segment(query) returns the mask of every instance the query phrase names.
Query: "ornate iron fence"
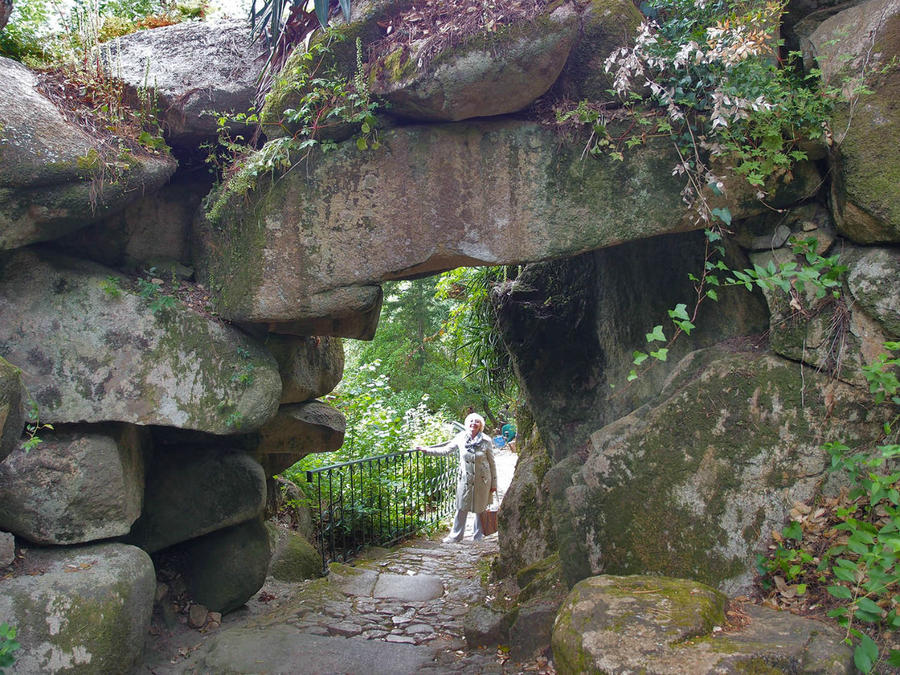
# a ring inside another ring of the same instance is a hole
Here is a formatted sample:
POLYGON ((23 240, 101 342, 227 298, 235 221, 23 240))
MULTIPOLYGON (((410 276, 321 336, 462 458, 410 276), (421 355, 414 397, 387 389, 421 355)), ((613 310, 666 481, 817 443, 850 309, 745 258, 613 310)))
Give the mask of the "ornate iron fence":
POLYGON ((374 545, 390 545, 442 520, 451 512, 455 501, 455 489, 458 458, 454 455, 449 457, 425 456, 413 450, 366 458, 323 467, 306 472, 307 483, 312 484, 317 507, 313 514, 317 520, 317 539, 325 573, 329 562, 349 560, 364 547, 374 545))

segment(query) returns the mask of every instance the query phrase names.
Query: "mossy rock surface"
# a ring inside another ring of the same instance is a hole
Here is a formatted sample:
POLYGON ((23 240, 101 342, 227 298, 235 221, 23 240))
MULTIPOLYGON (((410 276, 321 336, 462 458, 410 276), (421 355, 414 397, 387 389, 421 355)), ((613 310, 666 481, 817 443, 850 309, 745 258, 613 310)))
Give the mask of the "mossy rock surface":
POLYGON ((78 126, 67 121, 53 103, 38 90, 38 77, 19 63, 0 56, 0 81, 4 82, 4 96, 0 104, 0 250, 17 248, 36 242, 53 240, 112 213, 120 211, 144 194, 162 186, 176 170, 177 162, 166 153, 120 151, 117 142, 97 142, 78 126))
POLYGON ((726 596, 709 587, 691 580, 648 576, 604 576, 589 577, 575 585, 559 612, 553 629, 552 648, 557 671, 562 674, 641 672, 675 675, 686 673, 701 675, 726 672, 748 673, 849 673, 852 661, 850 648, 842 644, 840 634, 819 622, 761 607, 747 606, 743 609, 751 620, 742 628, 725 631, 726 596))
POLYGON ((322 559, 320 554, 310 542, 300 534, 291 530, 276 526, 276 541, 270 567, 270 575, 279 581, 296 582, 322 576, 322 559))
POLYGON ((604 69, 605 60, 617 49, 630 46, 643 16, 631 0, 589 0, 577 3, 579 15, 579 33, 565 66, 551 92, 555 96, 562 96, 574 101, 585 99, 597 102, 613 99, 609 91, 613 85, 613 78, 604 69))
POLYGON ((832 206, 841 232, 857 243, 900 242, 900 162, 896 149, 900 143, 900 75, 895 62, 900 55, 900 8, 891 0, 870 0, 859 5, 850 7, 823 22, 810 37, 810 51, 817 59, 825 80, 830 86, 842 87, 849 102, 837 105, 831 124, 835 132, 833 162, 832 206), (870 93, 857 94, 858 87, 865 87, 870 93))
POLYGON ((99 544, 94 546, 43 549, 29 548, 23 563, 27 574, 3 580, 3 591, 0 595, 0 614, 4 622, 16 627, 21 650, 14 653, 16 663, 11 673, 129 673, 139 665, 149 627, 156 584, 155 573, 150 557, 138 548, 121 544, 99 544))
POLYGON ((60 545, 83 543, 125 535, 141 512, 144 490, 144 469, 143 452, 147 436, 131 425, 109 425, 78 428, 68 426, 58 431, 40 430, 40 438, 42 442, 27 452, 21 446, 0 464, 0 528, 35 543, 60 545))
POLYGON ((12 253, 0 268, 0 295, 16 298, 16 304, 0 303, 0 352, 21 365, 24 381, 39 407, 41 423, 64 423, 118 421, 141 425, 159 425, 223 434, 253 431, 276 414, 281 392, 281 380, 275 360, 262 345, 233 327, 195 313, 169 297, 172 307, 153 308, 153 301, 130 289, 133 281, 99 265, 56 254, 28 249, 12 253))
POLYGON ((754 555, 765 546, 770 532, 782 526, 792 502, 813 499, 826 481, 831 459, 821 445, 832 439, 853 445, 873 441, 890 411, 872 406, 867 393, 768 354, 711 349, 685 357, 656 402, 596 431, 591 437, 593 449, 585 460, 572 459, 554 466, 545 481, 551 491, 564 573, 570 584, 589 573, 651 573, 694 578, 733 593, 750 590, 755 573, 754 555))

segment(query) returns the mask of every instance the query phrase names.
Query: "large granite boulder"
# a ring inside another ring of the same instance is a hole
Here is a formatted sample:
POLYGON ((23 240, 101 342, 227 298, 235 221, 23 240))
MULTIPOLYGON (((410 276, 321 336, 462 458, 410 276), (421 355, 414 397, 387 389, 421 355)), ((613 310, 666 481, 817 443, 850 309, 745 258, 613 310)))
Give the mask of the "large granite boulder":
POLYGON ((329 405, 318 401, 311 401, 303 403, 282 406, 275 418, 259 431, 259 443, 256 452, 268 475, 274 475, 289 467, 310 453, 319 452, 327 452, 339 449, 343 443, 346 426, 346 421, 342 413, 329 405))
POLYGON ((726 672, 807 673, 849 673, 852 667, 852 654, 839 632, 819 622, 761 607, 747 606, 743 608, 750 620, 738 630, 724 631, 727 598, 710 587, 689 580, 646 576, 597 576, 580 581, 568 595, 554 626, 552 643, 555 665, 560 674, 590 673, 649 672, 661 675, 709 675, 726 672))
MULTIPOLYGON (((143 96, 155 96, 166 138, 171 144, 179 146, 195 146, 203 140, 216 137, 218 113, 246 113, 254 104, 258 77, 268 54, 262 40, 251 43, 249 22, 243 20, 222 20, 206 22, 188 22, 132 33, 114 40, 102 49, 103 63, 110 76, 122 79, 132 97, 137 101, 144 90, 143 96)), ((232 134, 246 134, 253 130, 245 124, 233 124, 228 128, 232 134)))
POLYGON ((656 400, 594 432, 587 456, 575 455, 549 469, 543 485, 550 491, 563 571, 569 584, 596 573, 619 574, 651 573, 692 578, 735 594, 750 590, 755 575, 754 554, 764 548, 772 531, 781 528, 794 501, 804 502, 837 486, 827 484, 830 457, 822 446, 831 439, 853 445, 874 441, 890 411, 872 406, 868 393, 796 364, 765 353, 735 351, 733 346, 694 352, 680 362, 656 400))
POLYGON ((344 356, 343 345, 340 339, 328 337, 306 337, 284 336, 271 334, 266 339, 266 345, 277 361, 282 381, 281 404, 300 403, 330 393, 341 379, 344 367, 344 356))
POLYGON ((434 121, 457 121, 469 118, 499 115, 523 109, 548 90, 556 80, 578 35, 579 22, 573 1, 549 6, 546 12, 532 18, 471 32, 460 40, 432 46, 432 41, 440 39, 440 33, 406 44, 399 44, 370 64, 370 91, 388 101, 390 113, 417 120, 434 121))
POLYGON ((22 434, 26 420, 25 400, 27 396, 21 378, 21 371, 0 356, 0 462, 12 452, 16 447, 22 434))
POLYGON ((16 661, 12 673, 128 673, 139 666, 150 621, 156 584, 154 568, 149 555, 137 548, 121 544, 99 544, 85 547, 66 548, 28 549, 22 562, 22 574, 3 580, 3 591, 0 595, 0 616, 17 630, 17 640, 23 647, 14 654, 16 661))
POLYGON ((133 151, 122 157, 110 149, 111 145, 92 138, 87 132, 67 121, 60 111, 38 90, 38 78, 19 63, 0 57, 0 81, 4 81, 4 95, 0 101, 0 250, 20 247, 35 242, 54 239, 126 207, 144 194, 153 191, 165 183, 176 169, 176 163, 168 154, 149 151, 133 151))
POLYGON ((262 468, 251 456, 243 452, 217 448, 170 447, 158 449, 148 466, 143 510, 140 518, 135 523, 127 540, 151 553, 181 542, 255 518, 264 510, 266 497, 266 478, 262 468))
POLYGON ((261 519, 254 519, 245 523, 211 533, 197 539, 193 539, 172 549, 192 599, 202 604, 212 611, 226 613, 240 607, 262 587, 265 582, 271 556, 269 535, 261 519))
POLYGON ((896 149, 900 141, 900 71, 892 64, 900 55, 900 2, 896 0, 870 0, 847 9, 824 21, 810 37, 806 48, 817 59, 824 80, 828 85, 843 88, 846 100, 838 104, 833 115, 834 151, 832 194, 833 209, 840 231, 857 243, 900 242, 900 193, 896 188, 900 180, 900 162, 896 149), (858 93, 859 87, 866 87, 871 93, 858 93))
MULTIPOLYGON (((292 171, 270 183, 270 176, 259 177, 257 189, 248 194, 225 191, 218 221, 205 223, 199 260, 207 279, 214 279, 221 313, 232 320, 279 324, 327 314, 347 304, 341 296, 389 279, 413 277, 462 265, 497 265, 561 257, 663 233, 696 229, 681 199, 682 181, 671 174, 675 159, 668 144, 650 144, 627 153, 624 160, 584 158, 582 142, 561 142, 556 132, 536 124, 513 121, 401 127, 384 132, 380 150, 360 152, 354 143, 341 144, 335 151, 312 157, 303 171, 292 171)), ((752 198, 730 206, 735 218, 749 216, 764 207, 752 198)))
POLYGON ((127 534, 140 514, 144 491, 143 436, 136 427, 127 424, 104 428, 41 430, 40 435, 42 442, 27 452, 21 446, 0 465, 0 527, 30 541, 41 544, 74 544, 109 538, 127 534))
POLYGON ((42 423, 122 421, 140 425, 155 424, 226 434, 254 430, 276 414, 282 384, 274 358, 261 345, 235 329, 176 305, 153 312, 151 301, 130 288, 131 281, 93 263, 29 250, 11 253, 0 268, 0 351, 23 369, 23 380, 39 406, 42 423))

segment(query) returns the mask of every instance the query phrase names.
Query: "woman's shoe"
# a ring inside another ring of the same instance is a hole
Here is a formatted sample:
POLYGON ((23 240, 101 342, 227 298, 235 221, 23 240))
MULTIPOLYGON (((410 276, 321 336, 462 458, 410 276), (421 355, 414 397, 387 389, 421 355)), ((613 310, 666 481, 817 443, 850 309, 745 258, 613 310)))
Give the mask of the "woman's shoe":
POLYGON ((458 538, 450 536, 446 536, 442 541, 444 543, 458 543, 460 542, 462 538, 460 537, 458 538))

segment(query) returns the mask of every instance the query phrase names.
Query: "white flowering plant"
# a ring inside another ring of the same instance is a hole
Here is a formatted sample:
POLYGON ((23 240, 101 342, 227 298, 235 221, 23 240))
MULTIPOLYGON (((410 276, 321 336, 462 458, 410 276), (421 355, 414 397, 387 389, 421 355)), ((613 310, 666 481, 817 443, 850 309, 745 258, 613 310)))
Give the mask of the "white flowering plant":
POLYGON ((800 144, 806 139, 827 139, 832 96, 823 90, 817 69, 804 74, 798 53, 782 54, 778 30, 785 3, 773 0, 652 0, 645 6, 647 14, 631 46, 618 49, 608 56, 605 67, 612 79, 615 105, 584 102, 573 108, 557 110, 558 121, 590 124, 592 133, 588 150, 622 160, 624 151, 657 135, 672 138, 680 158, 672 173, 686 177, 684 200, 695 207, 697 218, 711 227, 729 221, 707 205, 703 195, 705 187, 718 194, 723 188, 722 178, 710 170, 710 158, 724 158, 724 165, 756 187, 758 198, 765 199, 768 178, 788 175, 794 162, 807 158, 800 144))

